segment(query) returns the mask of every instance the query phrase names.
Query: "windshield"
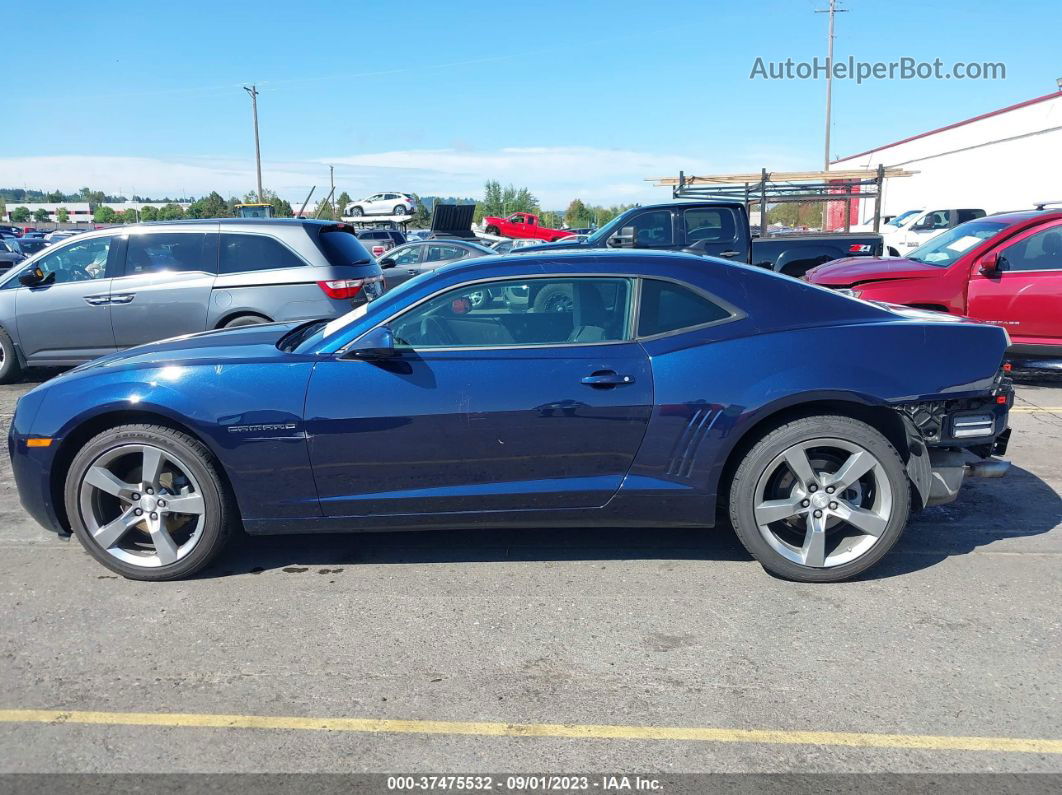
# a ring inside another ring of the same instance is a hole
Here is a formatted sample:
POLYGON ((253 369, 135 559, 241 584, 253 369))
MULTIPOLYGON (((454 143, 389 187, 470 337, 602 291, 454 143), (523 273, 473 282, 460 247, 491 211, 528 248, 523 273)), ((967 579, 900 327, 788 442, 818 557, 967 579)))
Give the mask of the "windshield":
POLYGON ((902 226, 904 222, 912 216, 917 214, 921 211, 915 210, 910 210, 897 215, 885 224, 897 227, 902 226))
POLYGON ((979 220, 965 223, 934 237, 908 255, 908 259, 939 267, 951 267, 966 251, 995 236, 1007 227, 1006 223, 995 221, 985 221, 979 220))
POLYGON ((621 214, 600 228, 593 234, 588 237, 586 241, 588 244, 595 245, 605 240, 612 235, 612 233, 620 228, 627 213, 621 213, 621 214))

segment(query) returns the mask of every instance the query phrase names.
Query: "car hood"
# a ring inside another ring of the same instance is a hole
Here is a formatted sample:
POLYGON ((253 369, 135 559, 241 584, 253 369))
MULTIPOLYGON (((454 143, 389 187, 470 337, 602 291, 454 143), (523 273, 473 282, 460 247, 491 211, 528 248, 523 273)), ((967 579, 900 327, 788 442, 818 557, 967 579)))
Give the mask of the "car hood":
POLYGON ((139 346, 105 356, 75 368, 71 373, 78 373, 96 369, 124 366, 153 366, 204 362, 221 363, 236 361, 262 361, 279 358, 286 355, 277 348, 277 342, 300 323, 289 323, 264 324, 197 333, 168 339, 139 346))
POLYGON ((830 261, 807 271, 806 277, 811 283, 833 286, 851 286, 864 282, 897 279, 926 278, 940 277, 947 269, 904 258, 876 258, 852 257, 830 261))

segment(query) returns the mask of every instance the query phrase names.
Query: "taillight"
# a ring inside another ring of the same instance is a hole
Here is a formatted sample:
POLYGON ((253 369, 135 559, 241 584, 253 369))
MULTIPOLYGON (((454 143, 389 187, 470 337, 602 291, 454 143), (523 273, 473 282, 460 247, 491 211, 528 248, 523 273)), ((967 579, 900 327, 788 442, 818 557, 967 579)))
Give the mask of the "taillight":
POLYGON ((374 244, 372 247, 372 256, 377 257, 385 253, 387 249, 384 245, 380 244, 374 244))
POLYGON ((363 279, 348 279, 316 282, 329 298, 340 300, 346 300, 354 298, 366 284, 378 282, 382 280, 383 276, 376 276, 363 279))

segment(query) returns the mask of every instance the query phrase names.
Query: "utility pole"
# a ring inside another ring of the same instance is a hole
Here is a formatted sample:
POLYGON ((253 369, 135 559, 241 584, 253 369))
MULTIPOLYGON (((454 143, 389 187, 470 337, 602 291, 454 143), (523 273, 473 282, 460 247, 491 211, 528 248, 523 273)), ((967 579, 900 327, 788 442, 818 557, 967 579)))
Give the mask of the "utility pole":
MULTIPOLYGON (((827 73, 826 78, 825 131, 824 142, 824 163, 823 170, 828 172, 830 164, 831 115, 832 107, 832 74, 835 32, 835 14, 847 11, 844 9, 837 9, 836 4, 837 0, 829 0, 829 9, 816 10, 816 13, 828 13, 827 73)), ((822 230, 826 231, 829 208, 829 202, 823 202, 823 213, 822 230)))
POLYGON ((244 86, 243 89, 248 92, 252 100, 252 105, 254 128, 256 159, 257 185, 258 201, 264 204, 262 180, 258 118, 257 109, 257 97, 259 93, 253 83, 251 87, 244 86))
POLYGON ((331 194, 332 199, 331 200, 333 219, 338 221, 339 219, 336 208, 335 197, 334 170, 334 165, 329 165, 330 171, 331 194))

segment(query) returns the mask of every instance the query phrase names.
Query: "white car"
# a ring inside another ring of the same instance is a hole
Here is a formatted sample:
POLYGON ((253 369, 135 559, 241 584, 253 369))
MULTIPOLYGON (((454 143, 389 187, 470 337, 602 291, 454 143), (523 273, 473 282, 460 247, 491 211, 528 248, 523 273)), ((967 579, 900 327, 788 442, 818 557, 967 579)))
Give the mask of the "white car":
POLYGON ((399 216, 412 215, 416 205, 414 198, 409 194, 390 192, 373 194, 370 197, 352 202, 346 212, 347 216, 358 217, 372 215, 388 215, 399 216))
MULTIPOLYGON (((983 209, 948 209, 926 210, 907 210, 881 225, 880 229, 883 239, 883 251, 886 256, 905 256, 909 253, 937 235, 960 224, 987 215, 983 209)), ((852 231, 872 231, 872 223, 852 227, 852 231)))

